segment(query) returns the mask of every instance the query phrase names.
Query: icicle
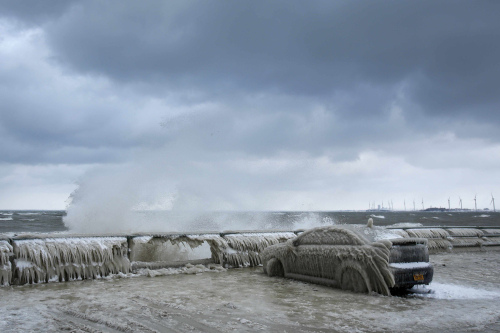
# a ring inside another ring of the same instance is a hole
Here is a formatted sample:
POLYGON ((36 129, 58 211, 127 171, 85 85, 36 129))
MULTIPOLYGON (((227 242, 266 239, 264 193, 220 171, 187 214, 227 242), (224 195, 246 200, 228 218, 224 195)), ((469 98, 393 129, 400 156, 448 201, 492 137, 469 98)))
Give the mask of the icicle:
POLYGON ((281 233, 250 233, 232 234, 224 235, 224 239, 225 239, 230 247, 236 250, 241 251, 248 251, 261 252, 265 248, 272 245, 280 243, 297 236, 291 232, 283 232, 281 233))
POLYGON ((484 243, 482 239, 476 237, 472 238, 467 238, 461 237, 463 238, 450 238, 450 241, 454 248, 455 247, 471 247, 480 246, 484 243))
POLYGON ((87 238, 55 238, 24 240, 14 240, 14 251, 16 258, 14 262, 15 276, 19 284, 55 281, 66 281, 80 279, 91 279, 121 272, 127 274, 130 270, 130 263, 127 257, 127 239, 122 237, 91 237, 87 238))
POLYGON ((406 231, 410 237, 419 238, 446 238, 450 235, 449 234, 446 230, 439 228, 433 228, 429 229, 406 229, 406 231))
POLYGON ((500 246, 500 237, 493 237, 487 236, 489 237, 482 237, 483 242, 484 241, 482 245, 485 246, 500 246))
POLYGON ((11 284, 12 272, 11 261, 10 263, 9 256, 13 253, 13 249, 9 242, 4 240, 0 240, 0 286, 7 286, 11 284))
POLYGON ((483 236, 483 231, 479 230, 480 229, 466 228, 448 228, 450 229, 446 229, 450 235, 450 236, 457 237, 479 237, 483 236))
POLYGON ((500 236, 500 229, 481 229, 481 230, 485 236, 500 236))
POLYGON ((452 245, 450 241, 446 239, 428 239, 428 246, 429 250, 451 250, 453 246, 452 245))

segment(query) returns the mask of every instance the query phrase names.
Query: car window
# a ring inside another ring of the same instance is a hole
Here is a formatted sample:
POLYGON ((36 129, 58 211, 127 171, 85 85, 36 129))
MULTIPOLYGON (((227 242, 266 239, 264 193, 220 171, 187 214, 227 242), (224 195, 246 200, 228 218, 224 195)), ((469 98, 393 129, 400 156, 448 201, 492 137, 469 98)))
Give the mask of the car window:
POLYGON ((358 245, 362 245, 364 242, 352 232, 348 230, 342 229, 321 229, 310 232, 306 232, 299 236, 296 242, 293 243, 296 245, 358 245))

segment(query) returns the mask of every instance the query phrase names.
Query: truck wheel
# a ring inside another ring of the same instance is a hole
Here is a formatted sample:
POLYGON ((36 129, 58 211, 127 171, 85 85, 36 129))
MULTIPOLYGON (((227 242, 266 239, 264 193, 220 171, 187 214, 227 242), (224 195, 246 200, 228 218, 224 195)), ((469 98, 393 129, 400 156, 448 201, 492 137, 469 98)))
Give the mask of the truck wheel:
POLYGON ((285 277, 284 276, 284 269, 282 264, 280 260, 276 258, 273 258, 268 261, 266 269, 267 271, 268 276, 272 277, 273 276, 285 277))

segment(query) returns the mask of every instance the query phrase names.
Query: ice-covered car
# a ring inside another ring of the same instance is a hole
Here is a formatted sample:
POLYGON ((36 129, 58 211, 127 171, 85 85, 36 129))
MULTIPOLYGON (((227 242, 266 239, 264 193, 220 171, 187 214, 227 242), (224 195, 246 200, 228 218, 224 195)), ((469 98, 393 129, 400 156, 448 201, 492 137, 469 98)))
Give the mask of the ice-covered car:
POLYGON ((344 225, 342 226, 324 226, 305 231, 295 238, 291 239, 286 242, 267 247, 261 254, 264 272, 271 276, 279 276, 337 287, 358 292, 368 292, 372 291, 385 295, 389 295, 395 291, 421 284, 428 284, 432 281, 433 273, 433 268, 429 261, 429 256, 426 239, 406 238, 400 238, 383 227, 368 227, 360 225, 344 225))

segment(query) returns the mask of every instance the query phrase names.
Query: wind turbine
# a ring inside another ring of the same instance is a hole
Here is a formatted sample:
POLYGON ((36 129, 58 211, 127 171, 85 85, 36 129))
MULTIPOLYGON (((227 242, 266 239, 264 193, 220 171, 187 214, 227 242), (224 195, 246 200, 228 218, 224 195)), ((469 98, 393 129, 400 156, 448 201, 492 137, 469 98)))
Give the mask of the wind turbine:
POLYGON ((475 201, 475 211, 477 211, 477 194, 476 194, 473 200, 475 201))
POLYGON ((406 203, 404 198, 404 209, 406 212, 406 203))
POLYGON ((424 210, 424 202, 422 197, 422 210, 424 210))
POLYGON ((450 204, 450 196, 448 199, 448 203, 449 209, 448 207, 449 211, 451 209, 450 204))
POLYGON ((413 199, 413 203, 414 211, 416 210, 415 205, 415 199, 413 199))
POLYGON ((460 209, 463 210, 462 204, 462 200, 460 196, 459 199, 460 209))
POLYGON ((492 199, 491 202, 493 204, 493 208, 494 212, 496 212, 495 205, 495 203, 493 195, 491 194, 492 199))

